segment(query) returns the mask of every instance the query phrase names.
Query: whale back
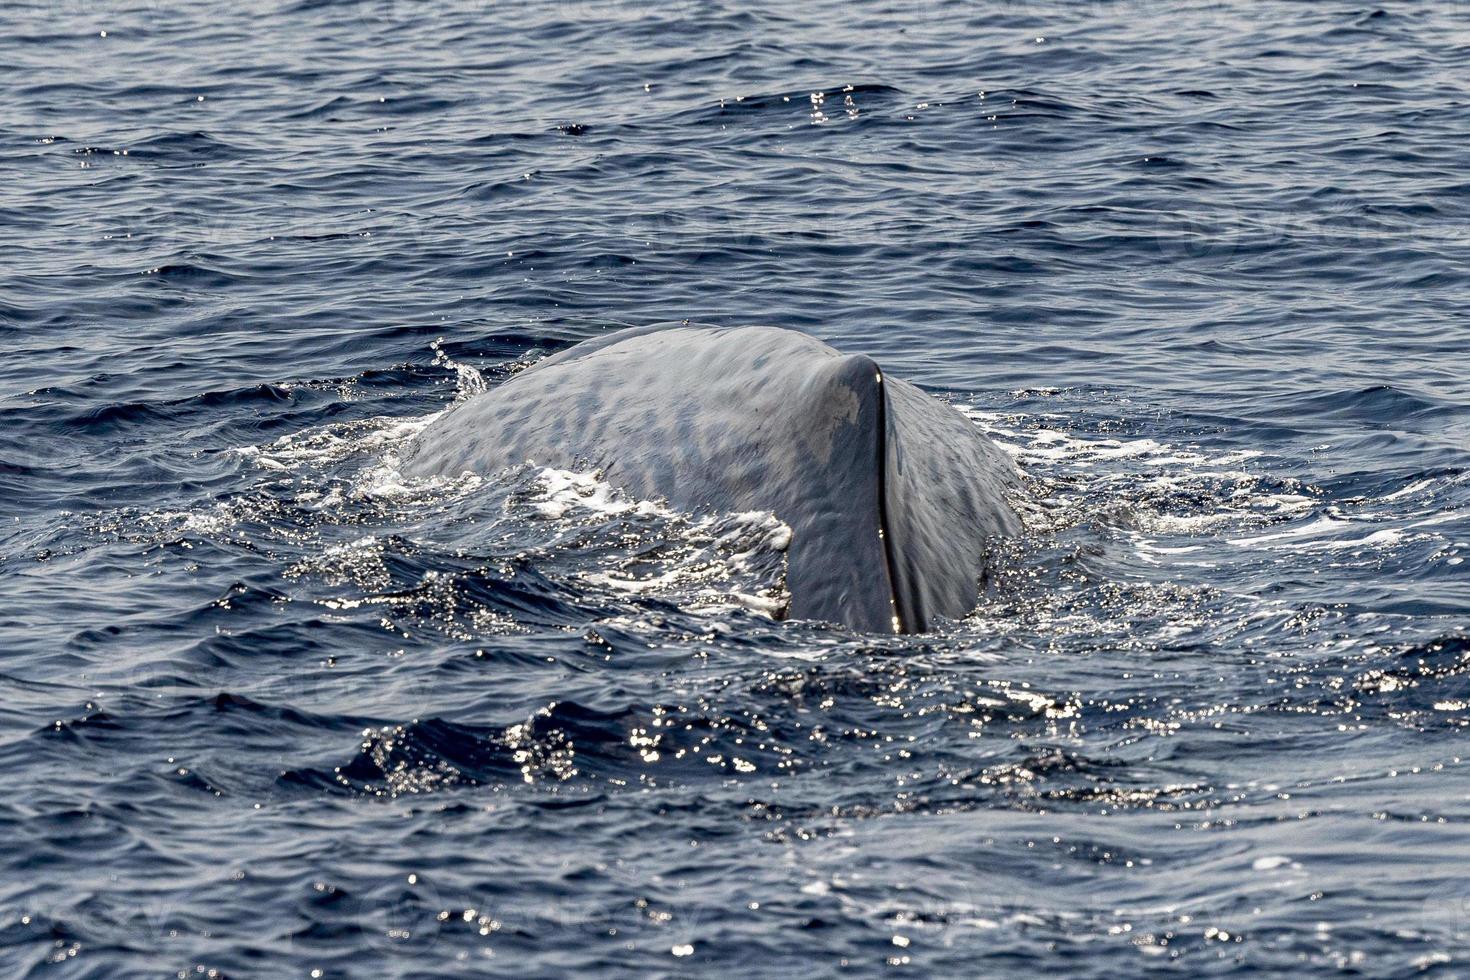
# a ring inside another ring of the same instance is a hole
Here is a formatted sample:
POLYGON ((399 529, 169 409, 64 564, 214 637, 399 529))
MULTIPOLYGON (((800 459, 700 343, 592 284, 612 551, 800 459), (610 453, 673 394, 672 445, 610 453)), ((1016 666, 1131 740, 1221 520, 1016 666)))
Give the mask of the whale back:
POLYGON ((791 616, 839 622, 867 632, 921 631, 935 615, 960 616, 974 606, 991 536, 1015 531, 1015 518, 1003 496, 1014 474, 1008 461, 964 417, 905 382, 885 378, 870 357, 844 354, 800 332, 761 327, 722 328, 680 325, 623 331, 564 350, 454 408, 422 433, 404 461, 410 475, 488 473, 520 463, 600 470, 606 480, 641 498, 660 497, 686 511, 770 511, 793 529, 786 564, 791 616))
POLYGON ((904 380, 887 378, 884 386, 887 406, 885 452, 886 525, 895 593, 901 619, 915 631, 924 631, 935 617, 959 618, 973 609, 990 564, 991 552, 999 540, 1017 535, 1022 527, 1007 498, 1019 479, 1012 461, 965 416, 904 380))

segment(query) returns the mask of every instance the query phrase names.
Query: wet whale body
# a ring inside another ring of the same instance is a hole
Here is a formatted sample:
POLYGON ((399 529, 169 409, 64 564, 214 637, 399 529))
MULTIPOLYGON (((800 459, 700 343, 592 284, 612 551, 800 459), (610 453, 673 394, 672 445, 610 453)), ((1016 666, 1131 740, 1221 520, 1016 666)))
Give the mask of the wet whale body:
POLYGON ((424 429, 404 458, 411 476, 487 474, 528 461, 565 468, 597 467, 607 481, 641 498, 660 498, 685 511, 769 511, 791 528, 786 580, 792 617, 834 621, 862 631, 912 633, 928 630, 936 617, 960 617, 974 608, 997 540, 1018 532, 1019 521, 1005 497, 1017 478, 1011 461, 962 414, 907 382, 885 375, 868 356, 844 353, 797 331, 766 327, 718 327, 677 324, 623 330, 570 347, 457 406, 424 429))

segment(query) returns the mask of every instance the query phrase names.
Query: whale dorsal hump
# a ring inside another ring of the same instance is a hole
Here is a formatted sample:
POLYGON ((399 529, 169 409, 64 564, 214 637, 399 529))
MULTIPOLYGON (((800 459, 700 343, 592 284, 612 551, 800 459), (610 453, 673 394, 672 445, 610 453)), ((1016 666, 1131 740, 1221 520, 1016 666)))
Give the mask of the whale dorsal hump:
POLYGON ((607 480, 642 498, 662 497, 688 511, 770 511, 792 528, 787 577, 792 616, 833 621, 874 632, 923 631, 935 615, 959 616, 973 607, 991 536, 1013 531, 1015 519, 1002 494, 1014 474, 1005 458, 964 417, 905 382, 885 377, 870 357, 844 354, 804 334, 775 328, 680 325, 623 331, 571 347, 455 408, 422 433, 405 462, 411 474, 487 473, 530 460, 541 465, 599 468, 607 480))

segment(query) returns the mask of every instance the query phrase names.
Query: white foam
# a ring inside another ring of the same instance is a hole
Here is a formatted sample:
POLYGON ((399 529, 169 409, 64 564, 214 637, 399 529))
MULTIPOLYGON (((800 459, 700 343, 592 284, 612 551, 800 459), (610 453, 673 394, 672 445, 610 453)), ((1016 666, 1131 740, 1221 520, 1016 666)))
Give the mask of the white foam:
POLYGON ((1380 502, 1389 502, 1413 495, 1427 488, 1435 485, 1436 481, 1432 479, 1421 479, 1393 493, 1376 499, 1380 502))
POLYGON ((543 498, 534 502, 535 509, 544 516, 555 519, 562 518, 577 508, 603 515, 615 515, 633 512, 644 515, 672 516, 673 512, 655 501, 632 499, 602 479, 600 472, 577 472, 547 467, 539 471, 537 479, 546 494, 543 498))
POLYGON ((1236 547, 1250 547, 1272 542, 1333 532, 1336 529, 1352 523, 1351 521, 1337 519, 1324 514, 1309 524, 1269 534, 1248 538, 1233 539, 1228 542, 1236 547))
MULTIPOLYGON (((740 607, 777 619, 784 615, 791 599, 782 582, 769 583, 762 594, 738 587, 741 582, 761 575, 763 561, 786 552, 792 540, 791 528, 768 512, 755 511, 694 516, 678 512, 662 501, 639 500, 606 482, 600 472, 579 472, 545 466, 536 473, 535 483, 542 496, 528 501, 538 514, 554 521, 595 521, 623 515, 655 517, 666 522, 680 546, 676 553, 664 556, 649 573, 643 560, 638 562, 638 574, 623 566, 581 573, 581 579, 591 585, 628 594, 677 596, 692 591, 696 594, 683 605, 692 611, 710 611, 740 607)), ((779 562, 784 577, 784 556, 779 562)))
POLYGON ((1379 528, 1363 536, 1343 537, 1343 530, 1351 528, 1368 528, 1374 525, 1361 521, 1336 518, 1324 515, 1309 524, 1275 533, 1248 538, 1229 539, 1228 543, 1236 547, 1253 548, 1265 545, 1279 550, 1296 551, 1327 551, 1366 548, 1387 548, 1401 543, 1410 538, 1403 530, 1393 528, 1379 528))

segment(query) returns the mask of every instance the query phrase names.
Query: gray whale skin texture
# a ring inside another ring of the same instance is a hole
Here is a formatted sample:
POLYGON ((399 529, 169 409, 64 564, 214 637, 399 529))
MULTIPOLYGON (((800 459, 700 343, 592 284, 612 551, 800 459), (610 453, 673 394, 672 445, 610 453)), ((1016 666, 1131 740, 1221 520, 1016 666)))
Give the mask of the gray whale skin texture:
POLYGON ((604 479, 643 499, 661 497, 683 511, 769 511, 791 528, 786 580, 792 617, 832 621, 866 632, 923 632, 937 616, 959 618, 974 608, 996 539, 1016 534, 1021 526, 1005 495, 1017 478, 1012 462, 962 414, 906 382, 884 375, 870 357, 840 352, 808 335, 781 328, 674 325, 620 330, 576 345, 527 368, 504 383, 469 399, 430 424, 405 454, 405 469, 411 476, 489 474, 520 463, 602 471, 604 479))

